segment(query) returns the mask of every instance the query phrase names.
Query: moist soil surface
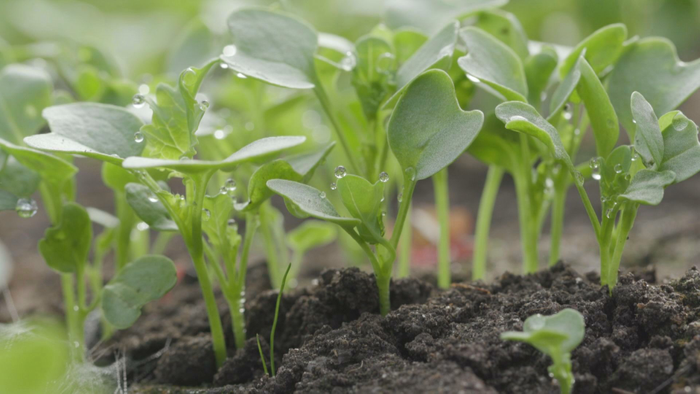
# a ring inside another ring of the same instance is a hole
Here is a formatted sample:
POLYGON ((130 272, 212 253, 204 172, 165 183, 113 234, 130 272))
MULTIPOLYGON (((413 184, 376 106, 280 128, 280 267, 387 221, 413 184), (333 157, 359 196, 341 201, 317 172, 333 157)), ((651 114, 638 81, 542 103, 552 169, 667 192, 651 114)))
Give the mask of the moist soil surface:
MULTIPOLYGON (((430 282, 417 279, 393 280, 391 288, 392 312, 385 317, 380 317, 374 277, 357 269, 325 270, 312 287, 284 291, 275 341, 277 375, 273 379, 264 375, 254 334, 259 334, 265 356, 269 354, 268 341, 278 292, 248 287, 249 293, 259 295, 246 301, 247 342, 244 350, 229 349, 229 358, 217 372, 204 307, 195 280, 184 280, 160 302, 148 306, 136 324, 98 347, 102 363, 108 363, 115 353, 126 357, 130 392, 144 393, 558 393, 558 386, 548 375, 549 359, 527 344, 499 340, 500 332, 522 329, 524 319, 536 313, 551 315, 565 308, 574 308, 585 316, 586 332, 583 342, 572 354, 576 393, 683 393, 700 391, 700 272, 694 267, 679 279, 656 286, 653 272, 622 274, 612 294, 599 286, 597 274, 580 275, 562 262, 551 268, 526 277, 507 273, 490 283, 457 283, 447 290, 437 290, 430 282)), ((220 305, 229 345, 233 343, 228 314, 222 299, 220 305)), ((249 283, 259 283, 252 274, 249 283)))

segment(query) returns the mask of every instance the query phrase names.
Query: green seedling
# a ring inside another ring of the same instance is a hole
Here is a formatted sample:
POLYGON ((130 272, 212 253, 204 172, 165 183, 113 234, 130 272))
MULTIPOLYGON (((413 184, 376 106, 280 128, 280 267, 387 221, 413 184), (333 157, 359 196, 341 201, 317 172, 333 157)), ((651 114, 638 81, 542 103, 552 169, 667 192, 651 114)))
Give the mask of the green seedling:
MULTIPOLYGON (((281 300, 288 275, 293 264, 289 264, 283 276, 276 303, 274 318, 269 341, 270 347, 270 376, 273 377, 275 376, 274 347, 274 341, 280 306, 281 300)), ((264 371, 267 376, 268 371, 259 338, 259 335, 256 334, 256 337, 258 348, 263 366, 264 371)))
POLYGON ((571 361, 571 352, 582 342, 585 332, 585 322, 583 317, 578 311, 568 308, 550 316, 545 316, 538 314, 529 317, 525 320, 522 332, 510 331, 501 334, 501 339, 528 343, 551 358, 552 364, 549 368, 550 376, 557 380, 562 394, 570 394, 574 384, 571 361))
MULTIPOLYGON (((463 153, 480 130, 484 116, 478 111, 466 112, 461 110, 457 102, 452 81, 444 71, 432 70, 424 73, 413 81, 404 91, 396 106, 388 127, 389 144, 403 169, 404 185, 395 227, 390 239, 385 239, 382 206, 384 195, 384 182, 388 181, 388 176, 382 176, 376 183, 372 183, 360 176, 347 174, 346 168, 339 166, 335 170, 336 182, 330 187, 339 193, 341 202, 351 217, 346 217, 339 214, 324 192, 309 186, 286 180, 271 180, 266 183, 273 191, 283 196, 290 212, 299 217, 312 217, 334 223, 350 235, 368 256, 373 268, 378 288, 381 314, 386 315, 390 311, 389 287, 396 250, 417 181, 430 177, 442 170, 463 153)), ((441 266, 441 272, 450 269, 441 266)))

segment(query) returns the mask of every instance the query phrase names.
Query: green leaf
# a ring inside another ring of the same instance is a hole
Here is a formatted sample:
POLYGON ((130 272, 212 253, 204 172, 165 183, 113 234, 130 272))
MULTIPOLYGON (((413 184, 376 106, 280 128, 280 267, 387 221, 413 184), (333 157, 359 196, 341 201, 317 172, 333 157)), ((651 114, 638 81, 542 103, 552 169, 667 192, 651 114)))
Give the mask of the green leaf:
POLYGON ((227 57, 225 52, 221 58, 235 71, 270 84, 295 89, 312 89, 317 83, 317 79, 314 60, 318 39, 315 31, 310 25, 290 15, 254 8, 236 10, 228 19, 228 24, 235 47, 235 54, 227 57))
POLYGON ((659 167, 659 171, 664 171, 668 170, 672 171, 676 174, 675 183, 683 181, 700 172, 700 144, 698 141, 698 127, 694 122, 678 111, 673 111, 661 117, 659 124, 668 124, 668 126, 662 128, 662 132, 664 148, 664 154, 663 159, 659 167))
POLYGON ((197 18, 186 25, 171 45, 168 55, 168 71, 172 73, 178 73, 182 70, 192 65, 203 65, 213 57, 217 56, 217 51, 220 50, 216 37, 201 19, 197 18))
POLYGON ((421 75, 412 82, 399 100, 388 125, 388 138, 391 149, 404 170, 411 168, 415 170, 417 180, 428 178, 457 159, 476 137, 483 123, 483 114, 479 111, 462 111, 456 99, 454 86, 448 74, 440 70, 430 70, 421 75))
POLYGON ((0 189, 0 211, 15 210, 17 205, 18 197, 11 193, 0 189))
POLYGON ((399 64, 403 64, 406 61, 422 46, 428 41, 428 37, 421 33, 413 30, 405 29, 396 32, 393 37, 393 45, 396 52, 396 59, 399 64))
POLYGON ((210 213, 203 215, 202 229, 207 234, 209 241, 219 253, 230 261, 235 261, 234 250, 234 246, 239 244, 241 239, 238 233, 237 225, 229 223, 232 213, 234 207, 232 198, 227 194, 220 193, 215 196, 206 196, 204 200, 204 209, 210 213))
POLYGON ((580 81, 577 88, 577 92, 584 103, 590 120, 595 139, 597 155, 604 157, 608 155, 614 148, 619 137, 619 129, 617 116, 608 96, 596 73, 582 55, 576 65, 581 74, 580 81))
POLYGON ((603 196, 615 196, 625 192, 630 182, 627 176, 630 172, 632 164, 632 152, 630 146, 619 146, 611 152, 601 165, 600 174, 601 172, 601 189, 603 196))
POLYGON ((123 191, 128 183, 134 183, 138 181, 135 175, 120 166, 112 164, 108 162, 104 162, 102 166, 102 170, 101 172, 103 183, 114 191, 119 193, 123 191))
POLYGON ((177 274, 175 266, 171 260, 163 256, 155 255, 145 255, 127 265, 103 288, 102 308, 105 318, 115 327, 119 329, 125 329, 131 326, 141 314, 141 308, 148 303, 160 298, 173 288, 177 281, 177 274))
POLYGON ((463 0, 459 1, 441 0, 389 0, 386 5, 386 11, 385 22, 390 28, 395 30, 402 27, 414 27, 428 34, 432 34, 450 21, 468 14, 474 13, 481 10, 499 7, 507 3, 507 0, 463 0))
POLYGON ((528 88, 524 67, 517 54, 510 48, 491 35, 477 28, 468 27, 460 30, 460 36, 464 41, 468 51, 466 55, 458 59, 459 66, 467 73, 477 78, 509 100, 527 102, 528 88))
POLYGON ((435 68, 445 70, 450 68, 452 61, 452 56, 458 36, 458 30, 459 26, 458 22, 454 21, 448 24, 434 36, 424 44, 407 60, 403 63, 397 72, 397 88, 399 91, 415 78, 426 70, 435 68))
POLYGON ((532 104, 538 104, 542 101, 541 96, 542 92, 547 88, 552 74, 556 68, 558 63, 558 57, 556 51, 549 47, 545 47, 540 53, 528 56, 524 62, 524 69, 526 77, 528 89, 528 101, 532 104))
POLYGON ((140 155, 144 145, 135 141, 134 135, 142 127, 143 123, 137 116, 123 108, 111 105, 95 103, 75 103, 46 108, 42 114, 48 122, 52 132, 48 134, 42 134, 26 137, 25 141, 29 146, 46 151, 68 153, 90 157, 118 165, 127 157, 140 155))
POLYGON ((165 168, 185 173, 193 173, 218 169, 226 171, 230 171, 240 164, 254 161, 259 159, 268 157, 283 150, 299 145, 305 141, 307 137, 295 136, 285 136, 283 137, 268 137, 257 140, 245 146, 225 159, 220 161, 208 161, 188 159, 176 160, 156 159, 141 157, 131 157, 124 160, 123 167, 129 169, 161 168, 165 168))
POLYGON ((288 246, 297 252, 303 253, 311 249, 329 244, 336 240, 338 236, 337 227, 333 224, 316 220, 307 220, 294 229, 288 232, 286 237, 288 246))
POLYGON ((615 63, 622 52, 624 42, 627 37, 627 30, 624 24, 618 23, 606 26, 597 30, 580 42, 567 57, 563 60, 559 71, 562 78, 569 73, 578 61, 582 53, 585 53, 585 59, 597 75, 600 75, 606 68, 615 63))
POLYGON ((0 73, 0 138, 16 144, 21 144, 24 137, 35 134, 44 123, 40 115, 42 110, 51 104, 52 84, 50 76, 43 70, 24 65, 15 64, 4 67, 0 73))
POLYGON ((100 225, 108 229, 116 228, 119 224, 119 219, 113 215, 105 211, 92 207, 87 207, 86 210, 87 211, 91 221, 100 225))
POLYGON ((309 216, 328 221, 342 226, 351 228, 361 224, 360 220, 353 218, 348 218, 340 216, 330 201, 326 198, 324 193, 313 187, 293 181, 283 180, 271 180, 266 183, 271 190, 280 195, 293 204, 294 209, 309 216))
POLYGON ((393 89, 392 79, 398 64, 393 53, 393 49, 389 43, 380 37, 368 36, 359 39, 354 47, 357 54, 357 64, 353 71, 352 82, 361 104, 365 115, 369 119, 374 119, 381 104, 393 89))
POLYGON ((90 218, 86 210, 78 204, 72 203, 65 203, 60 222, 56 225, 47 229, 44 238, 39 241, 39 251, 50 268, 63 273, 73 273, 84 267, 87 262, 92 238, 92 227, 90 218))
POLYGON ((335 145, 335 142, 331 142, 323 147, 323 148, 317 151, 290 156, 284 159, 286 161, 291 165, 293 169, 303 177, 303 182, 308 182, 317 168, 326 158, 335 145))
POLYGON ((505 340, 514 340, 528 343, 549 356, 569 353, 581 343, 584 337, 585 331, 585 322, 583 317, 578 311, 567 308, 554 315, 548 316, 543 316, 539 314, 528 317, 524 323, 523 332, 505 332, 501 334, 501 338, 505 340))
POLYGON ((66 180, 71 178, 79 170, 74 165, 58 157, 42 151, 15 145, 4 140, 0 139, 0 148, 6 151, 10 154, 21 164, 25 167, 39 174, 43 181, 56 185, 61 185, 66 180))
POLYGON ((547 119, 551 120, 562 110, 569 99, 574 92, 580 81, 581 77, 581 72, 579 67, 573 67, 557 87, 552 96, 550 103, 550 112, 547 119))
POLYGON ((163 203, 159 200, 157 200, 155 195, 147 186, 136 183, 128 183, 125 187, 126 198, 128 203, 140 219, 150 226, 149 227, 158 231, 178 231, 177 225, 171 218, 163 203))
POLYGON ((513 173, 521 162, 519 134, 506 129, 503 123, 496 116, 493 112, 486 116, 483 127, 469 147, 468 152, 479 160, 490 165, 495 165, 505 168, 508 172, 513 173))
POLYGON ((378 181, 373 184, 361 177, 356 175, 349 174, 344 177, 337 180, 337 186, 343 204, 351 215, 362 222, 358 230, 361 237, 367 242, 371 244, 375 244, 379 242, 383 236, 384 230, 381 213, 384 190, 384 183, 378 181))
POLYGON ((0 170, 0 190, 4 190, 20 197, 27 197, 36 191, 42 178, 37 173, 24 166, 12 156, 10 156, 0 170))
POLYGON ((664 144, 663 137, 660 130, 659 122, 653 108, 639 92, 633 92, 631 98, 631 111, 636 127, 636 131, 631 135, 634 135, 634 146, 646 165, 652 169, 657 168, 662 162, 664 155, 664 144))
POLYGON ((529 57, 528 40, 525 31, 517 18, 511 13, 496 9, 480 12, 475 16, 476 20, 472 26, 476 27, 490 34, 509 47, 522 59, 529 57))
POLYGON ((528 104, 516 101, 510 101, 499 105, 496 109, 496 115, 505 125, 507 129, 523 133, 533 137, 541 142, 547 147, 554 158, 563 162, 571 171, 575 170, 570 158, 563 145, 559 136, 557 129, 545 120, 533 107, 528 104))
POLYGON ((665 187, 673 183, 676 175, 671 171, 666 171, 660 172, 644 169, 636 173, 624 194, 621 194, 619 198, 640 204, 651 205, 657 205, 662 201, 665 187))
POLYGON ((267 181, 273 179, 283 179, 298 182, 302 182, 302 176, 294 170, 288 162, 279 158, 278 160, 265 164, 257 169, 252 175, 249 181, 248 188, 248 200, 242 203, 235 203, 235 209, 241 211, 250 211, 257 208, 274 194, 266 185, 267 181))
POLYGON ((609 78, 608 91, 612 102, 623 126, 628 130, 634 130, 633 118, 629 105, 629 98, 635 90, 646 97, 659 116, 675 109, 700 87, 700 59, 689 62, 683 62, 678 59, 675 48, 671 42, 665 39, 653 37, 639 40, 631 44, 619 58, 609 78))

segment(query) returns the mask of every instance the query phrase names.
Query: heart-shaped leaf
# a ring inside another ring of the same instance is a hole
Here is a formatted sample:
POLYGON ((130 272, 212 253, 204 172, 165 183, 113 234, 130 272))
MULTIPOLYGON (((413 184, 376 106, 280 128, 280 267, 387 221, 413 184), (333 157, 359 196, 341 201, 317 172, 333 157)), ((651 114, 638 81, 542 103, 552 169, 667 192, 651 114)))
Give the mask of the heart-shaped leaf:
POLYGON ((633 92, 631 98, 631 112, 633 117, 633 121, 636 125, 636 131, 631 135, 634 135, 634 146, 646 165, 652 169, 657 168, 662 162, 664 155, 664 143, 657 117, 650 103, 638 92, 633 92))
POLYGON ((293 204, 295 209, 309 216, 328 221, 347 228, 351 228, 361 224, 360 220, 353 218, 348 218, 340 216, 330 201, 326 198, 324 193, 313 187, 297 182, 285 180, 269 180, 266 185, 273 191, 282 196, 293 204))
POLYGON ((580 81, 577 88, 578 94, 584 103, 590 120, 595 139, 596 147, 596 151, 599 156, 605 157, 612 151, 616 144, 619 137, 619 133, 618 118, 607 94, 595 71, 588 63, 582 54, 575 66, 581 73, 580 81))
POLYGON ((141 257, 125 266, 103 289, 102 310, 106 319, 115 327, 119 329, 125 329, 131 326, 141 314, 141 308, 148 303, 160 298, 173 288, 177 281, 177 273, 176 268, 172 261, 164 256, 154 255, 147 255, 141 257))
POLYGON ((554 158, 563 162, 571 171, 575 171, 569 156, 564 147, 559 136, 557 129, 549 123, 530 105, 522 102, 514 101, 510 101, 499 105, 496 109, 496 115, 505 125, 507 129, 523 133, 533 137, 540 141, 547 147, 554 158))
POLYGON ((303 253, 311 249, 332 243, 338 237, 337 227, 333 224, 315 220, 307 220, 294 229, 288 232, 286 237, 288 246, 292 249, 299 253, 303 253))
POLYGON ((139 218, 153 229, 159 231, 178 231, 177 225, 171 218, 168 212, 163 204, 147 186, 136 183, 128 183, 125 187, 126 198, 128 203, 139 218))
POLYGON ((351 215, 362 222, 358 230, 361 237, 368 243, 373 244, 380 242, 384 231, 381 213, 384 189, 384 183, 378 181, 374 184, 359 176, 350 174, 337 180, 337 187, 341 197, 341 201, 351 215))
POLYGON ((597 30, 580 42, 563 61, 560 67, 559 71, 562 78, 569 73, 578 61, 581 54, 585 52, 585 59, 597 75, 599 74, 616 61, 622 52, 624 42, 627 37, 627 30, 624 24, 617 23, 606 26, 597 30))
POLYGON ((390 0, 386 5, 386 12, 385 21, 388 26, 394 30, 403 27, 415 27, 427 34, 431 34, 438 30, 451 20, 482 10, 499 7, 507 3, 507 0, 463 0, 459 1, 441 0, 390 0))
POLYGON ((96 103, 75 103, 46 108, 42 114, 48 122, 52 132, 48 134, 42 134, 26 137, 25 141, 29 146, 46 151, 68 153, 85 156, 119 165, 125 157, 140 155, 144 145, 136 141, 134 136, 144 124, 137 116, 121 107, 96 103))
POLYGON ((44 123, 40 115, 42 110, 51 104, 51 96, 53 88, 50 76, 41 69, 19 64, 12 64, 0 70, 0 138, 15 144, 21 144, 24 137, 35 134, 44 123))
POLYGON ((44 238, 39 241, 38 248, 44 259, 50 268, 63 273, 73 273, 86 264, 90 249, 92 237, 92 226, 90 218, 86 210, 78 204, 72 203, 65 203, 63 208, 60 222, 53 227, 47 228, 44 238))
POLYGON ((671 171, 666 171, 660 172, 644 169, 636 173, 624 194, 618 196, 622 199, 641 204, 650 205, 657 205, 662 201, 665 188, 674 182, 675 174, 671 171))
POLYGON ((483 114, 479 111, 462 111, 456 99, 454 86, 448 74, 440 70, 430 70, 415 79, 408 87, 398 102, 389 122, 388 135, 390 147, 404 170, 411 168, 415 170, 417 180, 428 178, 457 159, 476 137, 483 123, 483 114))
POLYGON ((228 25, 233 38, 234 46, 227 47, 230 52, 225 51, 221 59, 227 63, 230 68, 245 75, 273 85, 296 89, 312 89, 317 83, 317 79, 314 61, 318 40, 316 33, 310 25, 290 15, 255 8, 239 9, 228 17, 228 25))
POLYGON ((700 58, 688 63, 680 61, 677 56, 675 48, 671 42, 661 38, 653 37, 639 40, 630 44, 618 60, 609 78, 608 85, 609 95, 621 122, 627 130, 634 130, 633 117, 629 105, 629 98, 635 90, 646 97, 658 115, 664 114, 675 109, 700 87, 700 58))
POLYGON ((698 141, 698 128, 696 124, 679 111, 673 111, 659 118, 659 123, 662 127, 662 132, 664 147, 664 154, 662 162, 659 167, 659 171, 671 170, 676 174, 675 183, 683 181, 700 172, 700 144, 698 141))
POLYGON ((466 55, 458 59, 459 66, 467 73, 475 77, 501 94, 508 100, 527 102, 528 88, 524 67, 518 55, 510 48, 489 34, 475 27, 468 27, 460 30, 460 36, 465 43, 468 51, 466 55))
POLYGON ((270 156, 283 150, 299 145, 305 141, 307 137, 297 136, 286 136, 282 137, 268 137, 257 140, 245 146, 225 159, 220 161, 208 161, 188 159, 177 160, 155 159, 140 157, 131 157, 124 160, 123 167, 130 169, 161 168, 165 168, 185 173, 193 173, 219 169, 226 171, 232 170, 240 164, 253 161, 270 156))

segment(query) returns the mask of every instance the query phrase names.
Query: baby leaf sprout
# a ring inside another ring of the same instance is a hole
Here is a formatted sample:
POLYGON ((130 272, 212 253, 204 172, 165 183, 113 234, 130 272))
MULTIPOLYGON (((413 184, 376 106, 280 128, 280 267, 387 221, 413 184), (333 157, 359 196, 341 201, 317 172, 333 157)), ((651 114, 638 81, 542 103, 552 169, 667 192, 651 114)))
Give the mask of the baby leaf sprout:
POLYGON ((570 394, 574 384, 571 361, 571 351, 577 347, 583 340, 585 332, 585 324, 583 316, 577 311, 568 308, 550 316, 545 316, 538 314, 529 317, 525 320, 522 332, 512 331, 501 333, 501 339, 528 343, 551 358, 552 364, 549 368, 550 376, 557 380, 562 394, 570 394))
POLYGON ((390 311, 389 287, 396 250, 417 181, 434 175, 446 167, 462 154, 480 130, 483 119, 482 113, 478 111, 465 112, 461 110, 455 96, 454 86, 448 74, 440 70, 431 70, 420 75, 403 91, 390 120, 388 130, 389 145, 403 169, 404 183, 398 214, 390 240, 384 237, 384 218, 381 211, 385 184, 380 180, 373 183, 358 175, 346 174, 344 168, 336 168, 337 188, 342 203, 351 217, 341 216, 324 193, 315 188, 292 181, 274 179, 267 182, 269 188, 284 197, 287 207, 292 214, 299 217, 312 217, 336 224, 349 234, 368 256, 375 274, 379 295, 381 315, 386 315, 390 311))

